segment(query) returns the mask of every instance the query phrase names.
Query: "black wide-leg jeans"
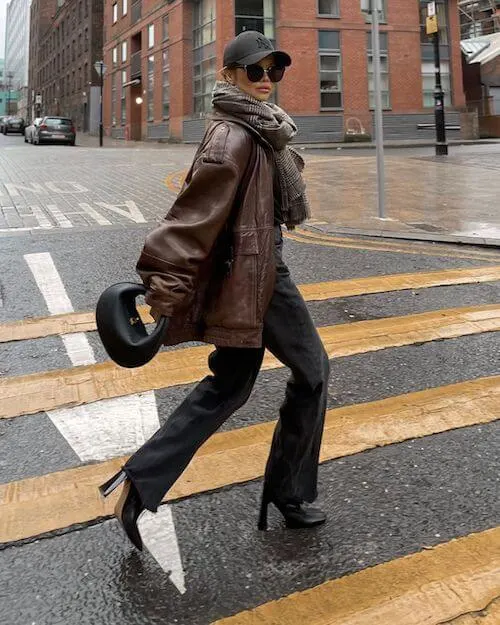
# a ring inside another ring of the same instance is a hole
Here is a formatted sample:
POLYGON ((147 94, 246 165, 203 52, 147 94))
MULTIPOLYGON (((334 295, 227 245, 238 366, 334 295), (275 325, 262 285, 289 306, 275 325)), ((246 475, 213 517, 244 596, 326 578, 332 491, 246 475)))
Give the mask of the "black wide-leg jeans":
POLYGON ((275 229, 275 249, 277 274, 274 292, 265 315, 262 348, 216 348, 209 358, 209 366, 212 374, 201 381, 161 427, 127 462, 123 469, 138 491, 144 506, 154 512, 167 492, 182 473, 198 449, 230 416, 248 400, 260 369, 266 348, 292 371, 275 431, 265 473, 266 488, 278 501, 313 502, 317 496, 318 462, 326 408, 329 371, 329 360, 302 296, 291 279, 289 271, 282 258, 282 228, 275 229))

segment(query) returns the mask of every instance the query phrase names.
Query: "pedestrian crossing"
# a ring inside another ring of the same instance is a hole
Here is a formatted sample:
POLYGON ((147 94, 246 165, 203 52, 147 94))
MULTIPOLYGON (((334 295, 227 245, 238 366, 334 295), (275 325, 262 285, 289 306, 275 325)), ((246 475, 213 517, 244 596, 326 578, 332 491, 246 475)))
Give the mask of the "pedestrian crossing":
MULTIPOLYGON (((496 625, 500 622, 500 529, 494 527, 383 563, 259 605, 247 605, 244 610, 234 610, 215 622, 222 625, 293 625, 300 622, 312 625, 435 625, 447 622, 453 625, 496 625)), ((322 465, 371 450, 496 421, 500 414, 500 366, 497 375, 478 377, 462 382, 331 409, 327 413, 321 456, 322 465)), ((161 352, 149 365, 137 370, 124 370, 107 361, 32 374, 0 378, 0 419, 6 423, 43 412, 90 405, 116 398, 144 394, 196 382, 208 373, 206 359, 211 347, 181 347, 161 352)), ((4 548, 23 545, 45 537, 58 542, 60 532, 70 536, 77 529, 83 531, 112 517, 116 494, 103 501, 96 487, 120 468, 127 455, 123 454, 102 460, 82 463, 72 468, 0 484, 0 541, 4 548)), ((494 334, 500 329, 500 304, 478 304, 317 328, 331 360, 404 346, 415 348, 425 343, 494 334)), ((179 502, 261 480, 275 422, 264 417, 264 421, 217 433, 199 451, 181 478, 165 497, 165 502, 179 502)), ((482 283, 496 286, 500 277, 499 264, 472 268, 401 274, 300 285, 307 302, 320 302, 359 295, 482 283)), ((95 332, 95 320, 92 312, 69 312, 62 314, 0 324, 0 344, 52 336, 95 332)), ((262 371, 280 370, 282 364, 267 353, 262 371)), ((486 253, 479 260, 498 262, 498 255, 486 253)), ((182 592, 187 592, 182 574, 175 585, 182 592)), ((146 322, 152 321, 146 306, 139 311, 146 322)))
MULTIPOLYGON (((374 448, 453 429, 497 420, 500 410, 500 375, 363 404, 334 409, 327 412, 320 461, 324 462, 374 448)), ((18 541, 111 515, 118 495, 105 500, 100 498, 97 488, 110 475, 118 471, 127 458, 121 457, 105 462, 20 481, 0 486, 0 533, 3 542, 18 541), (37 512, 40 508, 50 510, 50 516, 38 516, 37 512)), ((191 496, 262 477, 275 423, 272 421, 216 434, 201 448, 188 468, 166 496, 165 502, 191 496)))

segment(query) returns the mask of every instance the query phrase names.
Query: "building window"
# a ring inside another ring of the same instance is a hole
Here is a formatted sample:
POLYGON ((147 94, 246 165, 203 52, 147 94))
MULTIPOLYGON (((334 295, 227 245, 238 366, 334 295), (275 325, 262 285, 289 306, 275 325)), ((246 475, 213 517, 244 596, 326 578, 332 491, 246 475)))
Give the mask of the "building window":
POLYGON ((248 30, 255 30, 262 33, 271 40, 274 40, 275 36, 274 5, 274 0, 235 0, 235 27, 236 35, 248 30))
POLYGON ((112 16, 113 24, 115 24, 117 22, 118 18, 118 6, 116 3, 112 5, 112 16))
POLYGON ((169 37, 169 17, 170 16, 166 15, 163 17, 162 28, 162 33, 163 41, 167 40, 169 37))
POLYGON ((125 41, 123 41, 121 45, 121 49, 122 53, 121 55, 121 59, 123 63, 127 61, 127 42, 125 41))
POLYGON ((339 17, 339 0, 318 0, 318 15, 321 17, 339 17))
POLYGON ((154 38, 155 40, 154 33, 154 24, 150 24, 148 27, 148 47, 150 48, 154 47, 154 42, 155 44, 154 38))
POLYGON ((116 116, 117 94, 116 77, 117 75, 115 71, 111 76, 111 99, 112 103, 111 110, 111 120, 112 126, 116 126, 116 116))
MULTIPOLYGON (((385 32, 380 32, 380 53, 381 75, 382 107, 389 110, 390 106, 389 68, 388 51, 388 34, 385 32)), ((373 63, 372 36, 370 32, 367 35, 368 72, 369 105, 371 109, 375 109, 375 97, 374 74, 373 63)))
POLYGON ((117 65, 118 61, 118 48, 116 47, 115 46, 112 50, 112 61, 113 65, 117 65))
POLYGON ((321 109, 338 109, 342 108, 342 75, 341 64, 340 35, 338 31, 319 31, 319 60, 320 82, 320 105, 321 109))
MULTIPOLYGON (((379 13, 379 22, 382 23, 387 23, 387 0, 381 0, 382 4, 382 9, 379 13)), ((366 23, 372 23, 372 18, 371 14, 363 13, 365 20, 366 23)))
POLYGON ((126 125, 126 89, 125 85, 127 81, 127 71, 123 70, 121 73, 122 82, 121 87, 121 98, 120 117, 120 121, 121 125, 126 125))
POLYGON ((128 9, 128 0, 122 0, 122 14, 123 16, 127 15, 128 9))
POLYGON ((148 121, 154 121, 154 56, 152 55, 148 57, 147 66, 147 117, 148 121))
POLYGON ((162 97, 163 117, 168 119, 170 112, 170 107, 169 84, 169 57, 168 50, 163 50, 162 55, 162 97))
POLYGON ((211 109, 211 97, 216 75, 216 52, 215 48, 216 0, 200 0, 194 4, 193 21, 194 73, 194 114, 203 114, 211 109))
MULTIPOLYGON (((432 62, 422 61, 423 105, 426 108, 434 107, 435 103, 434 93, 436 78, 434 63, 432 62)), ((451 106, 452 102, 451 97, 451 82, 449 65, 449 61, 441 61, 441 79, 444 95, 444 106, 451 106)))

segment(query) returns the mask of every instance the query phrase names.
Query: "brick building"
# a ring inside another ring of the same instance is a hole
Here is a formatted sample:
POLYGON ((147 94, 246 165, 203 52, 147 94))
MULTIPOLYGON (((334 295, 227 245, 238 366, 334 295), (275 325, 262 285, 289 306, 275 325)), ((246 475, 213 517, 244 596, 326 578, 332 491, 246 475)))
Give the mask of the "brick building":
MULTIPOLYGON (((166 0, 136 0, 131 6, 128 0, 105 0, 104 53, 108 71, 105 83, 105 132, 113 137, 197 141, 204 129, 204 115, 210 108, 210 94, 217 71, 221 69, 224 44, 244 29, 258 29, 292 55, 293 63, 277 92, 277 101, 297 119, 301 141, 342 140, 346 131, 373 130, 373 84, 370 25, 360 11, 360 0, 166 0)), ((385 129, 387 138, 433 136, 433 129, 419 129, 420 124, 433 123, 434 83, 433 49, 424 29, 427 0, 385 0, 381 35, 385 129)), ((459 18, 457 0, 437 0, 440 21, 442 25, 441 42, 442 71, 449 122, 457 124, 464 102, 461 63, 459 18)))
POLYGON ((70 116, 79 130, 97 131, 99 122, 99 102, 100 80, 93 63, 102 59, 102 45, 103 3, 98 0, 32 0, 31 9, 29 73, 30 107, 33 117, 43 115, 57 115, 70 116), (41 100, 41 104, 37 103, 37 94, 41 100))

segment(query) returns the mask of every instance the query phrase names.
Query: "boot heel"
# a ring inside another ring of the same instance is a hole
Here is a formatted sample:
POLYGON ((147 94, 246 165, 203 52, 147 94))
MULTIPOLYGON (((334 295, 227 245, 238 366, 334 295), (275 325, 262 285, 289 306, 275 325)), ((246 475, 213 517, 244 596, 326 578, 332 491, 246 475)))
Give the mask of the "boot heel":
POLYGON ((258 530, 262 531, 266 531, 268 528, 268 510, 269 500, 266 491, 264 490, 262 495, 260 511, 258 522, 258 530))
POLYGON ((113 476, 106 482, 100 486, 99 485, 99 490, 102 496, 105 497, 109 496, 117 487, 125 481, 127 477, 126 473, 122 470, 113 476))

